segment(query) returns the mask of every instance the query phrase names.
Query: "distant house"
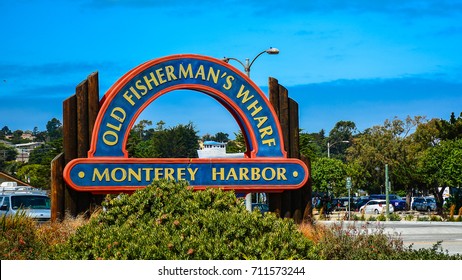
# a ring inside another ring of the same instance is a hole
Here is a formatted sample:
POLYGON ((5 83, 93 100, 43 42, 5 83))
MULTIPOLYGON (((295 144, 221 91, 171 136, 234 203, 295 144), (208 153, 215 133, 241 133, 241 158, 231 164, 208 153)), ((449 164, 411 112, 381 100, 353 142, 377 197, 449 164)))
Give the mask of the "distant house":
POLYGON ((42 142, 29 142, 31 143, 16 144, 14 145, 18 153, 16 160, 16 161, 21 162, 28 162, 31 151, 38 147, 39 147, 44 143, 42 142))

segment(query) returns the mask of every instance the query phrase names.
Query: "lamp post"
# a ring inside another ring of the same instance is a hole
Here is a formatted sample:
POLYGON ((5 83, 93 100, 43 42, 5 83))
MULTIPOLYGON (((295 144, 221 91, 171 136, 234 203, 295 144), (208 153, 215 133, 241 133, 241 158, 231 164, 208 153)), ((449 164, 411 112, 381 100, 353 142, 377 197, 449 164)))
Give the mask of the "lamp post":
POLYGON ((245 63, 242 62, 238 59, 234 58, 224 57, 222 60, 227 63, 231 60, 237 61, 239 63, 244 67, 244 70, 247 76, 250 78, 250 73, 251 67, 255 61, 258 57, 265 53, 270 54, 278 54, 279 52, 280 51, 276 48, 270 47, 270 48, 261 52, 253 58, 254 59, 250 62, 249 58, 247 58, 245 59, 245 63))
POLYGON ((345 140, 341 141, 335 142, 331 144, 329 143, 331 142, 327 142, 327 148, 328 158, 330 158, 330 147, 331 147, 336 144, 339 143, 348 143, 351 141, 345 140))
MULTIPOLYGON (((242 65, 247 76, 250 78, 250 73, 251 67, 255 61, 258 57, 265 53, 273 55, 278 54, 279 54, 279 49, 271 47, 269 49, 262 51, 253 58, 251 62, 250 62, 249 58, 245 58, 245 63, 242 62, 238 59, 230 57, 225 57, 221 60, 227 63, 231 60, 233 60, 237 62, 242 65)), ((246 202, 246 208, 248 211, 252 211, 252 204, 251 193, 248 193, 245 198, 246 202)))

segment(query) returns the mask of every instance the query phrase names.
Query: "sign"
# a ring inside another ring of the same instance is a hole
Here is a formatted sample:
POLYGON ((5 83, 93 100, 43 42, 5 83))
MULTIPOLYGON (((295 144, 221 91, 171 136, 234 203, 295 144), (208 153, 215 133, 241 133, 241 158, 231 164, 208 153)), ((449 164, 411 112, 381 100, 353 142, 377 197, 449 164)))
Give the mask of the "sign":
POLYGON ((351 189, 352 185, 351 177, 347 177, 346 180, 346 187, 348 190, 351 189))
POLYGON ((64 169, 64 179, 75 190, 107 193, 132 191, 149 185, 152 181, 161 179, 186 180, 196 189, 211 187, 249 191, 277 191, 299 188, 305 184, 309 176, 307 167, 300 159, 287 159, 279 122, 271 105, 265 95, 250 79, 235 68, 224 62, 210 57, 195 55, 175 55, 149 61, 133 69, 122 77, 110 88, 101 101, 101 107, 95 124, 88 158, 73 159, 64 169), (130 131, 140 113, 159 97, 172 91, 182 89, 194 90, 203 93, 215 99, 229 111, 238 123, 246 140, 247 150, 243 159, 130 159, 125 148, 130 131))

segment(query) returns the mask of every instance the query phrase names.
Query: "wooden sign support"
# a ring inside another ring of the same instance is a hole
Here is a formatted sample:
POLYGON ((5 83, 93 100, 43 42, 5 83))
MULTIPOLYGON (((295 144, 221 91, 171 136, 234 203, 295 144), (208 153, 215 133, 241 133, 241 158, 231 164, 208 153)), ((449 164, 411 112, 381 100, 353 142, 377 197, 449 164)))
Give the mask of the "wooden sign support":
MULTIPOLYGON (((299 145, 299 119, 298 104, 292 99, 288 97, 288 90, 277 82, 279 80, 269 77, 269 96, 270 102, 274 108, 280 122, 282 131, 284 138, 285 149, 289 158, 297 158, 303 160, 308 167, 309 172, 311 173, 311 167, 309 159, 300 154, 299 145)), ((279 213, 280 216, 286 218, 293 218, 297 223, 303 220, 310 222, 312 210, 311 199, 312 194, 311 183, 311 177, 306 184, 302 188, 290 191, 285 191, 281 193, 269 193, 269 203, 270 211, 279 213)))
POLYGON ((56 157, 52 162, 52 190, 51 194, 52 208, 52 220, 62 220, 66 214, 73 216, 89 211, 94 205, 98 205, 102 200, 102 196, 88 193, 77 192, 65 184, 63 177, 63 170, 65 165, 72 160, 76 158, 86 158, 90 145, 91 138, 94 125, 99 109, 99 96, 98 73, 94 72, 85 80, 76 87, 76 93, 63 102, 63 133, 64 137, 63 142, 64 152, 56 157))

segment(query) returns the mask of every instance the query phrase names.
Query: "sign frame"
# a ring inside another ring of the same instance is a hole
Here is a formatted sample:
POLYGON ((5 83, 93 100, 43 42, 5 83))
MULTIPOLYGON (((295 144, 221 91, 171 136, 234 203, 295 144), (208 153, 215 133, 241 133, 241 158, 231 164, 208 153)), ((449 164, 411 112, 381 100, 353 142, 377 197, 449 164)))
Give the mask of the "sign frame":
POLYGON ((184 164, 193 163, 214 165, 227 164, 231 168, 246 168, 247 165, 257 163, 266 164, 275 168, 279 165, 295 164, 300 177, 284 182, 265 182, 265 187, 259 182, 252 182, 243 185, 230 183, 190 185, 196 189, 203 189, 207 187, 217 187, 239 191, 269 192, 296 189, 302 187, 307 181, 309 176, 306 164, 298 159, 288 159, 284 146, 282 130, 274 110, 263 92, 244 74, 230 65, 220 60, 205 56, 190 54, 169 56, 149 61, 133 69, 120 78, 107 92, 101 100, 101 106, 94 127, 88 158, 82 159, 74 159, 65 166, 63 174, 67 184, 77 191, 86 191, 97 193, 130 192, 142 187, 128 184, 115 186, 101 182, 95 185, 80 185, 86 174, 83 169, 88 170, 89 166, 102 163, 111 164, 118 163, 127 166, 139 163, 145 163, 160 168, 168 164, 184 164), (247 149, 244 159, 138 159, 128 158, 128 153, 125 148, 131 128, 142 111, 159 97, 172 91, 181 89, 194 90, 210 96, 215 99, 230 112, 240 127, 246 141, 247 149), (88 165, 78 172, 72 169, 79 165, 88 165))

